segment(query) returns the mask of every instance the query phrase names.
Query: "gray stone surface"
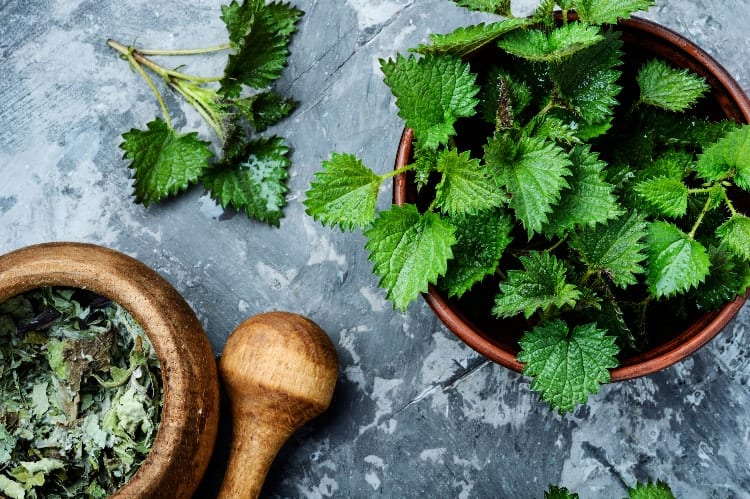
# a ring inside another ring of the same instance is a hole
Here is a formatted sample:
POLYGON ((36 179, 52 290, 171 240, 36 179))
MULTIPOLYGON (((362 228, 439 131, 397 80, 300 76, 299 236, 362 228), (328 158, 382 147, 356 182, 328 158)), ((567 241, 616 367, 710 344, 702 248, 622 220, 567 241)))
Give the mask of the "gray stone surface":
MULTIPOLYGON (((336 343, 342 365, 331 411, 296 434, 275 461, 263 493, 270 497, 541 497, 549 482, 569 486, 585 498, 624 497, 626 483, 663 477, 679 497, 750 498, 750 352, 748 307, 707 347, 682 364, 646 378, 609 385, 585 407, 563 417, 551 412, 529 391, 529 380, 483 359, 454 338, 420 299, 404 315, 393 311, 373 277, 360 234, 346 235, 322 227, 306 216, 301 202, 313 174, 333 150, 357 153, 372 167, 384 172, 391 167, 402 126, 376 62, 478 16, 467 15, 447 0, 295 0, 305 12, 280 88, 303 103, 293 116, 273 131, 287 137, 294 150, 286 217, 278 230, 219 209, 199 187, 176 200, 146 209, 131 202, 129 175, 118 148, 122 131, 142 126, 160 112, 147 87, 105 44, 107 37, 162 48, 210 45, 226 40, 217 0, 108 0, 2 0, 0 10, 0 252, 39 242, 65 240, 94 242, 131 254, 160 272, 185 296, 203 323, 218 356, 229 332, 245 317, 279 308, 307 315, 322 326, 336 343)), ((646 15, 690 37, 721 61, 747 90, 750 86, 750 42, 746 32, 750 4, 742 0, 663 0, 646 15)), ((224 424, 213 461, 198 497, 213 497, 225 463, 229 433, 224 424)), ((167 101, 178 126, 197 127, 206 138, 209 132, 195 113, 171 96, 167 101)), ((191 67, 197 73, 212 74, 222 69, 221 55, 191 67)), ((518 2, 516 14, 528 14, 534 2, 518 2)))

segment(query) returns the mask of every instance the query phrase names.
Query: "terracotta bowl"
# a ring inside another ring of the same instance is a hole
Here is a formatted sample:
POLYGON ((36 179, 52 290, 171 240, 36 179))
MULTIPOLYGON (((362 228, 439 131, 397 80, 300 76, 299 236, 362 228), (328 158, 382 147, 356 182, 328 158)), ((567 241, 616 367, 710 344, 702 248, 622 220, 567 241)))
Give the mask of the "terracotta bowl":
POLYGON ((45 286, 65 286, 89 290, 104 296, 124 307, 141 324, 154 346, 160 361, 164 397, 160 426, 150 453, 137 472, 113 497, 130 498, 134 497, 189 498, 197 487, 212 453, 218 425, 219 392, 216 364, 210 346, 200 323, 180 294, 158 274, 137 260, 115 251, 94 245, 75 243, 51 243, 28 247, 0 256, 0 302, 26 291, 45 286))
MULTIPOLYGON (((750 122, 750 101, 741 88, 721 65, 703 50, 677 33, 647 20, 633 18, 619 23, 618 29, 622 32, 626 57, 631 56, 641 59, 648 57, 660 57, 671 62, 675 66, 687 68, 705 78, 712 89, 709 99, 713 104, 712 114, 744 123, 750 122)), ((701 316, 685 330, 666 342, 636 356, 621 360, 621 365, 611 371, 611 381, 620 381, 650 374, 666 368, 688 357, 713 338, 741 308, 747 297, 740 297, 718 310, 701 316)), ((447 294, 432 285, 423 297, 446 326, 462 340, 479 353, 493 361, 518 372, 522 371, 523 365, 517 360, 518 344, 501 336, 513 336, 504 334, 515 327, 512 323, 499 321, 499 327, 483 325, 469 319, 454 300, 448 299, 447 294)), ((413 182, 406 174, 400 174, 394 181, 393 203, 400 205, 417 200, 417 195, 413 182)), ((412 153, 413 131, 407 128, 401 138, 395 164, 396 170, 409 163, 412 153)))

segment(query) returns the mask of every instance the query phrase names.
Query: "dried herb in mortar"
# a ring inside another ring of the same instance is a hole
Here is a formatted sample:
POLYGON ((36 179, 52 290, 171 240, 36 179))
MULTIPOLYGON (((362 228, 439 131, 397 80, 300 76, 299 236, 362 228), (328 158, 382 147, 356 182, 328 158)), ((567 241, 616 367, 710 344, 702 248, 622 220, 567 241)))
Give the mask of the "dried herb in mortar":
POLYGON ((120 306, 102 297, 83 290, 53 287, 34 290, 0 303, 0 497, 19 498, 63 497, 105 497, 120 488, 133 475, 149 452, 159 426, 162 398, 161 378, 158 360, 150 342, 138 322, 120 306))

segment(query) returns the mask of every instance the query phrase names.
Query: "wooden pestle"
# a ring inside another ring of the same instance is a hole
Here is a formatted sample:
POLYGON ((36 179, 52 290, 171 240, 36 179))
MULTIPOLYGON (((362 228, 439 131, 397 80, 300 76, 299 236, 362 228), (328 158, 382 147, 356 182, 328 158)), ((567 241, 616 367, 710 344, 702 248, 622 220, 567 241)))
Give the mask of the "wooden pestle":
POLYGON ((232 443, 228 466, 220 490, 219 498, 251 498, 258 497, 268 471, 275 457, 288 438, 301 426, 327 409, 332 397, 338 373, 338 358, 333 344, 324 331, 306 317, 286 312, 270 312, 252 317, 240 324, 229 337, 219 364, 219 371, 230 402, 233 425, 232 443))

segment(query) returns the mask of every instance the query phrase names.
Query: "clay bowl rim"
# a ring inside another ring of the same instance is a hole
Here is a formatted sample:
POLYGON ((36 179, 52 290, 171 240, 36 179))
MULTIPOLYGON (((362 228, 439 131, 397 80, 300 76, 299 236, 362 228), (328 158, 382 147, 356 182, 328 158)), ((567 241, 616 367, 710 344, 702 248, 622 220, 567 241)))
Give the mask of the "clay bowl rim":
POLYGON ((217 370, 211 347, 200 323, 186 301, 163 277, 139 260, 105 247, 87 243, 57 242, 27 246, 0 256, 0 302, 27 291, 46 286, 66 286, 95 292, 123 306, 140 323, 154 346, 160 362, 163 392, 160 425, 148 455, 135 473, 112 497, 190 497, 198 485, 212 454, 218 428, 219 390, 217 370))
MULTIPOLYGON (((658 372, 687 358, 716 336, 737 313, 750 295, 750 289, 745 296, 740 296, 720 309, 701 316, 684 331, 669 341, 643 353, 623 360, 622 364, 610 371, 610 382, 623 381, 658 372)), ((654 22, 633 16, 630 20, 621 20, 618 25, 623 32, 651 38, 667 46, 675 55, 677 65, 691 64, 705 76, 712 87, 721 91, 721 95, 715 96, 721 105, 722 98, 729 97, 725 105, 734 107, 734 118, 750 124, 750 100, 736 81, 718 61, 694 43, 672 30, 654 22)), ((523 364, 516 359, 517 352, 495 341, 492 334, 477 327, 456 308, 436 286, 430 285, 428 291, 423 296, 432 309, 445 325, 466 344, 485 357, 516 372, 522 373, 523 364)), ((412 152, 413 130, 405 128, 399 143, 394 169, 398 169, 408 164, 412 152)), ((407 201, 407 187, 409 183, 406 173, 394 177, 393 190, 393 204, 402 205, 407 201)))

